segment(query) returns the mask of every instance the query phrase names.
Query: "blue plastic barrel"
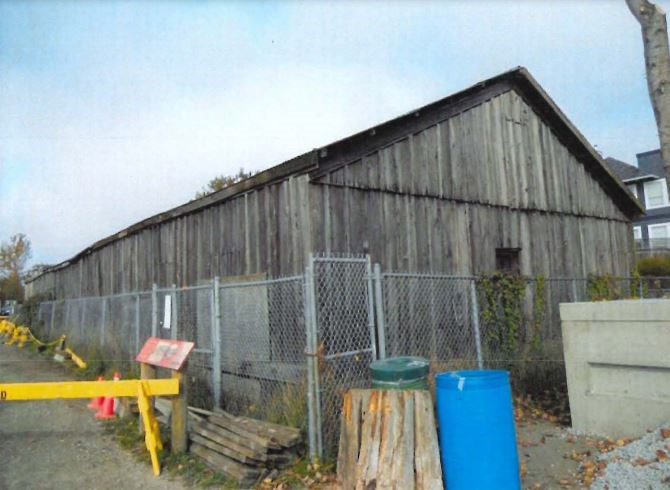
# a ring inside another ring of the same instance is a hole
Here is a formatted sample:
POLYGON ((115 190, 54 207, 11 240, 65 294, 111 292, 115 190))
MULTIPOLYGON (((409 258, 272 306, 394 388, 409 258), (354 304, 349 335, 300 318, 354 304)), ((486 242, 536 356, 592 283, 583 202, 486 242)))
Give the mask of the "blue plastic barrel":
POLYGON ((508 372, 501 370, 481 370, 477 371, 452 371, 435 375, 440 448, 443 476, 446 486, 450 490, 520 489, 520 478, 511 392, 508 372))

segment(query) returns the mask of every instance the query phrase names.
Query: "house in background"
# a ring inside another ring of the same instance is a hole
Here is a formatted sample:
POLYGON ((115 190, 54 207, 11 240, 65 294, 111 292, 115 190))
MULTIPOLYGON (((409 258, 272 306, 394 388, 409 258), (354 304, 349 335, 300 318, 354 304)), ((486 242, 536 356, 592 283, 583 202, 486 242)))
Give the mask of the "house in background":
POLYGON ((607 162, 616 175, 626 184, 629 189, 638 199, 645 209, 645 214, 633 221, 633 232, 638 252, 645 254, 663 251, 670 251, 670 204, 660 150, 653 150, 637 154, 637 167, 613 158, 606 158, 607 162))

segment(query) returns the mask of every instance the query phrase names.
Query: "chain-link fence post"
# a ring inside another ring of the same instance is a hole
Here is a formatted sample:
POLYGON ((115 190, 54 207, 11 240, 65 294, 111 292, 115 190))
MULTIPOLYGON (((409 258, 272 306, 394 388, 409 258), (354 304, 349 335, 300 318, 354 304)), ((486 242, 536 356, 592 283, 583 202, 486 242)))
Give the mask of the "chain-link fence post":
POLYGON ((386 334, 384 310, 383 289, 382 277, 380 264, 374 264, 375 301, 377 318, 376 316, 377 325, 378 353, 380 359, 386 359, 386 334))
POLYGON ((309 388, 312 392, 313 406, 312 414, 313 418, 314 445, 316 449, 316 456, 320 458, 323 456, 323 432, 321 412, 321 400, 318 358, 318 323, 316 301, 316 287, 314 274, 314 257, 310 252, 306 275, 306 294, 308 310, 308 320, 306 328, 307 338, 307 348, 306 352, 308 363, 308 372, 312 374, 311 379, 311 384, 309 388))
POLYGON ((579 300, 577 286, 577 279, 575 278, 574 277, 571 281, 572 292, 573 302, 578 302, 579 300))
POLYGON ((101 316, 102 322, 101 320, 100 339, 100 347, 103 351, 105 344, 105 332, 107 321, 106 314, 107 316, 107 306, 108 298, 104 296, 101 303, 102 312, 101 310, 101 316))
POLYGON ((138 354, 140 349, 140 295, 138 292, 135 296, 135 354, 138 354))
POLYGON ((80 338, 84 338, 85 334, 86 324, 86 310, 87 298, 86 300, 85 298, 81 300, 80 305, 81 312, 80 323, 80 327, 79 332, 82 337, 80 338))
POLYGON ((172 297, 171 302, 171 324, 170 339, 178 339, 178 317, 179 311, 177 293, 178 295, 178 291, 176 287, 176 284, 172 284, 170 293, 172 297))
POLYGON ((642 300, 644 297, 644 293, 643 280, 641 279, 639 279, 639 285, 638 283, 639 292, 639 296, 642 300))
POLYGON ((64 325, 69 325, 71 321, 70 318, 70 305, 71 301, 67 298, 65 301, 65 306, 64 325))
POLYGON ((157 337, 158 331, 158 287, 156 283, 152 283, 152 294, 151 298, 152 302, 151 323, 151 337, 157 337))
POLYGON ((220 293, 220 279, 217 275, 213 280, 212 303, 212 320, 211 324, 212 352, 212 382, 214 401, 215 407, 221 407, 221 330, 220 326, 221 320, 220 293))
POLYGON ((316 403, 316 394, 314 373, 315 353, 313 350, 313 342, 312 337, 315 329, 312 320, 313 283, 311 263, 311 256, 310 258, 310 265, 306 266, 303 284, 304 292, 304 312, 306 335, 305 349, 307 376, 307 387, 306 391, 307 399, 307 405, 308 445, 310 460, 316 460, 318 451, 317 444, 316 403))
POLYGON ((483 364, 480 333, 478 301, 476 287, 476 280, 471 278, 470 283, 471 307, 471 311, 477 357, 477 363, 478 369, 483 369, 483 364))
POLYGON ((55 299, 52 303, 51 314, 49 332, 49 337, 51 338, 52 334, 53 336, 55 317, 56 304, 56 300, 55 299))
POLYGON ((373 280, 371 258, 368 253, 366 256, 367 292, 368 300, 368 325, 370 333, 372 354, 372 360, 378 360, 377 339, 375 323, 374 296, 373 280))

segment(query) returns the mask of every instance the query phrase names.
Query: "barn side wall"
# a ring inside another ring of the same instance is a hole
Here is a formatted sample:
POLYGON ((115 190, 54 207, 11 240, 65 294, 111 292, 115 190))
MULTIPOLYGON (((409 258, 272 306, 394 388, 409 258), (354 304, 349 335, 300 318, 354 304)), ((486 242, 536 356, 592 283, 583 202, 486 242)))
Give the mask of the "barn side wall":
POLYGON ((306 174, 257 189, 219 204, 145 229, 114 241, 61 269, 43 274, 31 283, 31 294, 45 294, 55 298, 105 295, 150 289, 154 282, 161 286, 188 286, 218 276, 231 276, 257 274, 276 276, 299 273, 303 270, 306 254, 310 252, 309 233, 300 233, 300 229, 308 229, 307 200, 306 174))
POLYGON ((379 261, 385 270, 430 271, 458 274, 478 274, 495 270, 495 248, 520 248, 521 272, 528 275, 578 276, 594 273, 629 274, 632 261, 632 235, 629 221, 593 177, 523 99, 515 91, 508 91, 442 122, 421 130, 314 180, 310 186, 314 248, 318 250, 358 253, 369 250, 374 261, 379 261))

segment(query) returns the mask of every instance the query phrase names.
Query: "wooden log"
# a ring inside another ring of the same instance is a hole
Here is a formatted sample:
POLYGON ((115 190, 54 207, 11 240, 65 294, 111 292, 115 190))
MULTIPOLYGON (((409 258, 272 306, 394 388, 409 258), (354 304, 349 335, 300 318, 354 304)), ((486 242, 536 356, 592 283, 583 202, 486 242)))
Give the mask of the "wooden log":
POLYGON ((199 456, 204 460, 214 469, 221 472, 238 481, 243 488, 247 485, 253 485, 260 475, 260 470, 243 465, 198 443, 194 442, 191 446, 191 451, 195 454, 199 456))
POLYGON ((416 391, 414 393, 415 415, 415 480, 417 489, 427 489, 442 488, 442 474, 437 437, 437 432, 435 423, 433 403, 429 391, 416 391))
POLYGON ((207 422, 202 422, 192 427, 192 432, 198 434, 214 441, 226 447, 239 453, 243 456, 251 458, 260 461, 267 461, 267 454, 263 447, 251 448, 245 444, 243 439, 229 431, 207 422))

